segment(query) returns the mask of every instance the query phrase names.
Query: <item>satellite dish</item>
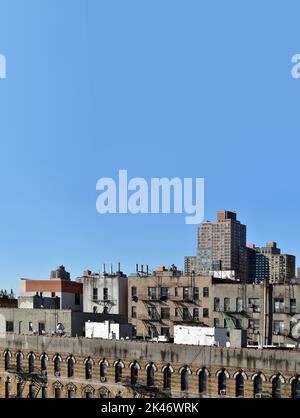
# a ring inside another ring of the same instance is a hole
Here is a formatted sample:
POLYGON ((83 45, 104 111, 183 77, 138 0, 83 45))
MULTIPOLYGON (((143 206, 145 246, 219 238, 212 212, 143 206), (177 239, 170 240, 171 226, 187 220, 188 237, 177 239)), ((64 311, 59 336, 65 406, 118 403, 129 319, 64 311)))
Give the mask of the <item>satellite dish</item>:
POLYGON ((56 328, 57 332, 59 335, 63 335, 65 332, 65 328, 63 324, 62 323, 58 323, 56 328))

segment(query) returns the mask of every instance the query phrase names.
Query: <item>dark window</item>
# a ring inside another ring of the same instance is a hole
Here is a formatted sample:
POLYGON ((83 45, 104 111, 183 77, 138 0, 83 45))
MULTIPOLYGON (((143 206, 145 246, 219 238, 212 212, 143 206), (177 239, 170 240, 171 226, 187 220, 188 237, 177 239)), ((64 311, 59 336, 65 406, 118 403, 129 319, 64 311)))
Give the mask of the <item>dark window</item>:
POLYGON ((279 376, 277 376, 273 379, 272 384, 272 397, 275 398, 281 398, 281 381, 279 376))
POLYGON ((161 335, 167 337, 165 338, 169 338, 170 334, 170 332, 169 327, 161 327, 161 335))
POLYGON ((39 335, 43 335, 45 331, 45 323, 40 322, 39 321, 38 326, 39 335))
POLYGON ((297 313, 296 299, 290 299, 290 313, 295 314, 297 313))
POLYGON ((181 391, 187 391, 189 388, 189 371, 186 365, 181 372, 181 391))
POLYGON ((230 298, 224 298, 224 311, 230 311, 230 298))
POLYGON ((300 397, 300 377, 299 375, 295 377, 295 378, 292 382, 292 392, 291 397, 294 399, 299 399, 300 397))
POLYGON ((93 298, 94 300, 98 300, 98 288, 93 288, 93 298))
POLYGON ((254 396, 262 393, 262 379, 261 374, 257 374, 259 375, 256 375, 253 381, 253 384, 254 396))
POLYGON ((34 360, 35 362, 34 354, 32 353, 30 353, 28 357, 28 367, 29 373, 34 373, 34 360))
POLYGON ((17 398, 22 398, 24 386, 24 384, 22 380, 18 380, 17 385, 17 398))
POLYGON ((69 386, 67 390, 68 390, 68 396, 69 400, 71 398, 75 398, 75 387, 73 386, 69 386))
POLYGON ((22 369, 22 363, 23 357, 21 353, 22 352, 18 352, 16 356, 16 360, 17 370, 19 373, 22 369))
POLYGON ((236 319, 236 328, 238 329, 242 329, 242 319, 236 319))
POLYGON ((161 310, 161 318, 165 320, 171 319, 170 318, 170 309, 167 307, 162 307, 161 310))
POLYGON ((190 320, 190 316, 189 309, 186 307, 184 307, 183 310, 183 320, 188 321, 186 320, 190 320))
POLYGON ((175 293, 175 297, 178 297, 178 288, 176 287, 174 291, 175 293))
POLYGON ((207 308, 203 308, 203 316, 204 318, 208 318, 209 316, 209 309, 207 308))
POLYGON ((220 299, 218 298, 214 298, 214 310, 215 312, 219 312, 220 310, 220 299))
POLYGON ((101 388, 99 392, 100 398, 108 398, 108 390, 105 388, 101 388))
POLYGON ((199 300, 199 289, 198 287, 194 287, 193 290, 193 299, 195 300, 199 300))
POLYGON ((132 306, 131 311, 131 316, 132 318, 136 318, 137 316, 136 306, 132 306))
POLYGON ((103 310, 103 314, 108 314, 109 313, 108 308, 107 306, 104 306, 103 310))
POLYGON ((156 288, 154 287, 148 287, 148 295, 150 299, 156 299, 156 288))
POLYGON ((163 377, 164 375, 164 390, 170 390, 171 388, 171 382, 172 372, 170 366, 168 365, 164 370, 163 377))
POLYGON ((80 294, 79 293, 75 293, 75 305, 80 305, 80 294))
POLYGON ((31 333, 33 330, 33 326, 32 322, 29 322, 29 327, 28 328, 31 333))
POLYGON ((46 354, 43 354, 41 358, 41 369, 42 371, 46 371, 47 369, 47 358, 46 354))
POLYGON ((194 321, 198 321, 199 319, 199 308, 194 308, 193 311, 193 317, 194 321))
POLYGON ((29 386, 29 398, 35 398, 35 394, 36 392, 34 384, 31 383, 29 386))
POLYGON ((220 322, 219 318, 214 318, 214 327, 216 328, 220 327, 220 322))
POLYGON ((93 308, 93 313, 97 313, 98 309, 95 305, 93 308))
POLYGON ((8 377, 5 383, 5 398, 10 398, 11 386, 11 382, 9 378, 8 377))
POLYGON ((205 369, 202 369, 199 373, 199 393, 201 394, 205 394, 207 390, 207 374, 205 369))
POLYGON ((103 298, 104 300, 108 300, 108 288, 103 288, 103 298))
POLYGON ((48 398, 48 387, 44 385, 42 387, 42 398, 48 398))
POLYGON ((6 321, 6 332, 14 332, 14 325, 13 321, 6 321))
POLYGON ((136 361, 132 364, 131 369, 131 383, 132 385, 136 385, 138 381, 138 374, 139 370, 137 362, 136 361))
POLYGON ((236 387, 236 397, 243 397, 244 395, 244 378, 242 373, 241 372, 236 375, 235 383, 236 387))
POLYGON ((116 363, 115 368, 115 382, 117 383, 121 383, 122 381, 122 373, 123 369, 121 361, 120 360, 116 363))
POLYGON ((55 292, 51 292, 51 297, 54 298, 55 296, 55 292))
POLYGON ((162 287, 161 290, 161 297, 167 299, 169 296, 169 288, 165 287, 162 287))
POLYGON ((101 361, 100 366, 100 378, 101 382, 105 382, 107 381, 108 367, 106 360, 104 359, 105 360, 101 361))
POLYGON ((147 368, 147 387, 154 386, 155 374, 155 369, 153 363, 151 363, 147 368))
POLYGON ((67 363, 67 372, 68 378, 70 378, 74 376, 74 361, 73 357, 69 357, 67 363))
POLYGON ((5 357, 5 371, 7 371, 10 367, 10 353, 7 351, 6 350, 5 357))
POLYGON ((188 299, 189 297, 189 289, 188 287, 184 287, 183 290, 183 299, 188 299))
POLYGON ((55 393, 55 398, 61 398, 61 386, 55 386, 54 395, 55 393))
POLYGON ((131 290, 131 296, 133 297, 137 296, 137 288, 136 287, 132 287, 131 290))
POLYGON ((61 361, 59 355, 56 355, 54 359, 54 372, 55 376, 60 376, 61 366, 61 361))
POLYGON ((226 375, 225 370, 223 370, 219 373, 218 378, 218 394, 221 395, 226 395, 226 387, 227 379, 226 375))
POLYGON ((85 377, 87 380, 92 379, 92 371, 93 363, 91 358, 90 357, 86 360, 85 365, 85 377))
POLYGON ((209 288, 208 287, 204 287, 203 290, 203 297, 209 297, 209 288))

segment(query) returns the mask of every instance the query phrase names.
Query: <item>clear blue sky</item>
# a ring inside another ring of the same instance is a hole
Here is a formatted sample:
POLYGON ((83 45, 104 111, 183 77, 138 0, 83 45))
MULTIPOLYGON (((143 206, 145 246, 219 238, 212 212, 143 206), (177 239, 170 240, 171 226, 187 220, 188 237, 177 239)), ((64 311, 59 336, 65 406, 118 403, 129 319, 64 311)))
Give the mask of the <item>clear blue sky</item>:
POLYGON ((262 244, 268 240, 276 240, 283 251, 300 256, 299 177, 300 81, 290 76, 292 55, 300 52, 299 19, 300 1, 281 2, 267 1, 178 1, 14 0, 0 0, 0 53, 7 57, 7 80, 0 80, 0 287, 17 289, 19 277, 47 278, 51 269, 63 262, 74 278, 87 268, 97 270, 101 263, 120 262, 126 272, 132 272, 136 263, 148 264, 152 267, 174 263, 181 267, 184 255, 196 253, 196 226, 184 224, 184 215, 99 215, 95 208, 97 179, 104 176, 116 177, 119 169, 127 169, 130 177, 204 177, 206 182, 205 219, 213 219, 218 209, 236 210, 240 220, 248 225, 248 242, 262 244))

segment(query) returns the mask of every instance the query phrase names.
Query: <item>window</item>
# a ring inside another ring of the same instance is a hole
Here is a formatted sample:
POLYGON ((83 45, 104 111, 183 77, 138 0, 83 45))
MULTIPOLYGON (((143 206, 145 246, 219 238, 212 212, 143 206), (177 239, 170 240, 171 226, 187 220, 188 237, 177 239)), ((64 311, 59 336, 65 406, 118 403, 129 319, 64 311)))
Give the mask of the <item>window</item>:
POLYGON ((239 297, 240 298, 236 298, 236 312, 242 312, 243 310, 243 299, 239 297))
POLYGON ((275 320, 274 322, 273 320, 273 329, 274 333, 281 334, 283 334, 284 330, 284 321, 275 320))
POLYGON ((33 353, 30 353, 28 357, 28 367, 29 373, 34 373, 34 364, 35 358, 33 353))
POLYGON ((272 398, 281 398, 281 381, 279 376, 277 376, 273 378, 272 385, 272 398))
POLYGON ((169 295, 169 288, 165 287, 162 287, 161 290, 161 297, 165 299, 167 299, 169 295))
POLYGON ((71 398, 75 398, 76 392, 76 387, 72 384, 68 384, 70 385, 67 385, 68 398, 70 399, 71 398))
POLYGON ((296 299, 290 299, 290 313, 295 314, 297 313, 296 299))
POLYGON ((41 369, 42 371, 46 371, 47 369, 47 356, 44 352, 44 355, 43 353, 40 359, 41 359, 41 369))
POLYGON ((297 375, 292 382, 292 390, 291 397, 294 399, 299 399, 300 397, 300 376, 298 375, 297 375))
POLYGON ((131 316, 132 318, 136 318, 137 316, 136 306, 132 306, 131 311, 131 316))
POLYGON ((169 320, 170 318, 170 309, 167 307, 162 307, 161 310, 161 318, 165 320, 169 320))
POLYGON ((148 287, 148 295, 150 299, 156 299, 156 288, 154 287, 148 287))
POLYGON ((186 321, 190 319, 190 315, 189 310, 187 307, 184 307, 183 310, 183 320, 186 321))
POLYGON ((155 306, 148 306, 148 316, 152 319, 158 319, 158 314, 155 306))
POLYGON ((70 378, 74 377, 74 364, 75 362, 73 356, 70 356, 67 361, 67 374, 68 378, 70 378))
POLYGON ((10 367, 10 359, 11 355, 9 351, 6 351, 5 354, 5 371, 7 371, 10 367))
POLYGON ((61 398, 61 385, 57 384, 55 384, 54 389, 54 396, 56 399, 61 398))
POLYGON ((75 293, 75 305, 80 305, 80 294, 79 293, 75 293))
POLYGON ((147 368, 147 386, 150 387, 150 386, 154 386, 155 376, 155 369, 153 363, 150 363, 147 368))
POLYGON ((45 332, 45 323, 40 322, 39 321, 38 326, 39 335, 43 335, 45 332))
POLYGON ((103 310, 103 314, 108 314, 109 313, 108 308, 108 306, 104 306, 103 310))
POLYGON ((219 328, 220 326, 220 322, 219 318, 214 318, 214 326, 215 328, 219 328))
POLYGON ((277 313, 283 313, 284 311, 284 299, 280 299, 276 298, 274 300, 274 312, 277 313))
POLYGON ((122 381, 122 374, 123 366, 121 361, 120 360, 116 363, 115 368, 115 383, 121 383, 122 381))
POLYGON ((248 328, 251 329, 255 330, 260 328, 260 321, 258 320, 250 319, 248 324, 248 328))
POLYGON ((194 287, 193 290, 193 299, 195 300, 199 300, 199 289, 198 287, 194 287))
POLYGON ((55 292, 51 292, 51 296, 53 299, 56 295, 55 292))
POLYGON ((177 286, 174 290, 175 297, 178 297, 178 289, 177 286))
POLYGON ((253 384, 254 396, 262 393, 262 380, 261 373, 260 373, 256 375, 253 381, 253 384))
POLYGON ((199 319, 199 308, 194 308, 193 311, 193 317, 194 321, 198 321, 199 319))
POLYGON ((182 369, 181 374, 181 391, 187 391, 189 388, 189 370, 187 366, 186 366, 182 369))
POLYGON ((17 398, 22 398, 24 386, 24 384, 22 380, 23 379, 19 379, 17 383, 17 398))
POLYGON ((201 394, 205 394, 207 390, 207 373, 205 369, 202 369, 199 373, 199 393, 201 394))
POLYGON ((209 288, 208 287, 204 287, 203 290, 203 297, 209 297, 209 288))
POLYGON ((215 312, 219 312, 220 310, 220 298, 214 298, 214 310, 215 312))
POLYGON ((170 334, 169 327, 161 327, 161 335, 167 338, 169 338, 170 334))
POLYGON ((260 299, 258 298, 249 298, 248 303, 249 301, 249 308, 250 306, 253 310, 253 312, 260 312, 260 299))
POLYGON ((133 361, 135 362, 131 365, 131 383, 132 385, 136 385, 138 381, 138 379, 139 367, 137 361, 133 361))
POLYGON ((60 376, 61 366, 61 359, 59 355, 57 354, 54 359, 54 375, 56 376, 60 376))
POLYGON ((242 329, 242 319, 236 319, 236 329, 242 329))
POLYGON ((103 298, 104 300, 108 300, 108 288, 103 288, 103 298))
POLYGON ((30 332, 33 332, 33 323, 31 322, 29 322, 29 328, 28 328, 30 332))
POLYGON ((230 328, 230 320, 228 319, 224 319, 224 328, 230 328))
POLYGON ((100 398, 108 398, 109 392, 107 388, 100 388, 99 393, 100 398))
POLYGON ((18 352, 16 356, 16 362, 17 370, 18 372, 22 371, 22 366, 23 356, 21 352, 18 352))
POLYGON ((203 316, 204 318, 208 318, 209 316, 209 309, 207 308, 203 308, 203 316))
POLYGON ((188 287, 184 287, 183 290, 183 299, 188 299, 189 297, 189 289, 188 287))
POLYGON ((244 380, 243 373, 241 372, 237 374, 235 379, 236 393, 236 397, 243 397, 244 395, 244 380))
POLYGON ((98 309, 95 305, 93 308, 93 313, 97 313, 98 311, 98 309))
POLYGON ((5 398, 10 398, 11 388, 11 381, 9 377, 8 377, 6 381, 5 382, 5 398))
POLYGON ((36 392, 35 387, 33 383, 32 382, 29 386, 29 396, 27 397, 31 398, 35 398, 35 394, 36 392))
POLYGON ((218 394, 221 395, 226 395, 226 387, 227 379, 225 370, 223 370, 219 373, 218 378, 218 394))
POLYGON ((98 288, 93 288, 93 300, 98 300, 98 288))
POLYGON ((88 380, 92 379, 92 372, 93 362, 91 358, 89 356, 88 358, 85 362, 85 376, 86 380, 88 380))
POLYGON ((14 332, 14 325, 13 321, 6 321, 6 332, 14 332))
POLYGON ((169 363, 167 367, 165 367, 163 374, 163 384, 164 390, 171 390, 171 385, 172 371, 170 366, 169 363))
POLYGON ((105 382, 107 382, 108 367, 108 363, 107 363, 106 359, 103 359, 100 363, 100 381, 104 383, 105 382))
POLYGON ((224 311, 230 311, 230 298, 226 298, 228 297, 224 298, 224 311))
POLYGON ((136 297, 137 295, 137 288, 135 287, 131 287, 131 295, 132 297, 136 297))

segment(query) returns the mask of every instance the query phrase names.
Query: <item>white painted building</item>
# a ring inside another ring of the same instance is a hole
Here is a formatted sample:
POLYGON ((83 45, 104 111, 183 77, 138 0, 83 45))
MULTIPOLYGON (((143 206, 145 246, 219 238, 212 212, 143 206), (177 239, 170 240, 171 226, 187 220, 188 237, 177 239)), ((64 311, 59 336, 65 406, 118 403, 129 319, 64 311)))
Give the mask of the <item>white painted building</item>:
POLYGON ((182 325, 174 325, 174 343, 177 344, 193 345, 214 346, 227 347, 227 330, 223 328, 206 327, 182 325))
POLYGON ((126 339, 132 337, 132 326, 128 324, 113 323, 109 321, 103 322, 85 322, 85 334, 86 338, 92 338, 113 339, 118 340, 122 338, 126 339))
POLYGON ((118 314, 128 317, 128 277, 121 272, 101 275, 90 271, 85 271, 78 281, 83 284, 83 308, 84 312, 88 312, 110 314, 118 314))

